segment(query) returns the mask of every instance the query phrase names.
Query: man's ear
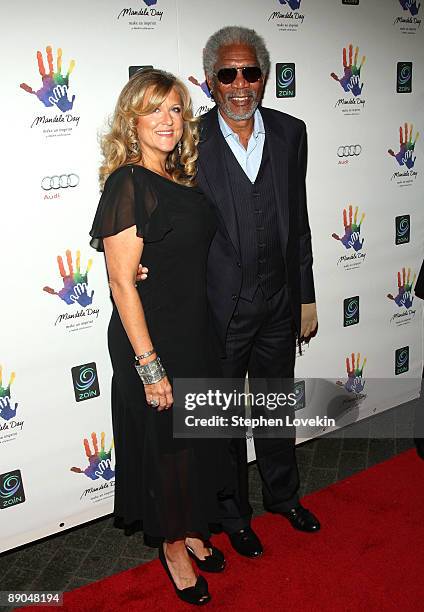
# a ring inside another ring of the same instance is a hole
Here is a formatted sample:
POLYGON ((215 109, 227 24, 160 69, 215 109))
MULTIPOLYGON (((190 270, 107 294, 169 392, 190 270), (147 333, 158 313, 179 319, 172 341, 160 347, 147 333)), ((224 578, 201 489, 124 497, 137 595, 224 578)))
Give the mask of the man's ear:
POLYGON ((213 79, 211 77, 207 77, 206 75, 206 81, 209 88, 210 92, 213 92, 213 79))

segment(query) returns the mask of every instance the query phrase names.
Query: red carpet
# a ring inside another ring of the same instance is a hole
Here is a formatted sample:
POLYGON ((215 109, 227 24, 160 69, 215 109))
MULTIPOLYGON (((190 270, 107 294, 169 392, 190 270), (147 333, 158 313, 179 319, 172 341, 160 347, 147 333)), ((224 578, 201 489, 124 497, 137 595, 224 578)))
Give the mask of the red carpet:
MULTIPOLYGON (((322 530, 317 534, 305 534, 294 531, 284 519, 275 515, 266 514, 255 520, 254 527, 264 544, 265 555, 257 560, 242 559, 229 547, 227 538, 221 535, 214 538, 214 543, 226 552, 228 566, 223 574, 207 576, 213 600, 204 610, 265 611, 295 610, 301 612, 329 611, 340 612, 375 611, 417 612, 424 606, 424 462, 418 459, 414 451, 409 451, 305 498, 305 506, 316 512, 322 523, 322 530)), ((63 612, 117 612, 186 610, 195 608, 178 600, 157 560, 65 594, 63 612)), ((40 611, 48 608, 31 608, 40 611)))

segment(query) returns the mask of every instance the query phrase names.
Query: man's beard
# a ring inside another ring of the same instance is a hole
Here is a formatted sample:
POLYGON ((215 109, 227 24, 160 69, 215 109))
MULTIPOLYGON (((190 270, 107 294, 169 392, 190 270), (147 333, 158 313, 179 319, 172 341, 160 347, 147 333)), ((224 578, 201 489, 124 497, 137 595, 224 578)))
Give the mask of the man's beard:
POLYGON ((229 93, 225 95, 223 100, 219 106, 227 116, 231 119, 235 121, 240 121, 250 119, 254 114, 256 110, 259 103, 256 92, 251 90, 241 93, 233 94, 235 93, 229 93), (242 114, 236 113, 230 108, 229 101, 232 98, 237 97, 241 97, 243 96, 247 96, 252 99, 252 104, 250 109, 242 114))

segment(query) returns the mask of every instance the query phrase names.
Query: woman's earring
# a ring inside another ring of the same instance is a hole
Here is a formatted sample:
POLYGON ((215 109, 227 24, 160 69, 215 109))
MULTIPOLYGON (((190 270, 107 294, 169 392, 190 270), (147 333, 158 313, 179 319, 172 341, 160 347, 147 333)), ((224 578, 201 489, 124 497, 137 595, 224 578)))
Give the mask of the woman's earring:
POLYGON ((179 141, 177 147, 178 151, 178 155, 181 156, 182 150, 182 145, 181 141, 179 141))

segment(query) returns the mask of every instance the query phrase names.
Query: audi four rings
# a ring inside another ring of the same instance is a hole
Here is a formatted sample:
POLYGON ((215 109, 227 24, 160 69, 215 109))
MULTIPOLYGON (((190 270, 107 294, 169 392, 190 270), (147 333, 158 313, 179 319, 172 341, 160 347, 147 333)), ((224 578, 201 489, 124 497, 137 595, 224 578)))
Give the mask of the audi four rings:
POLYGON ((339 146, 339 147, 336 154, 340 157, 359 156, 362 151, 362 146, 358 144, 356 145, 351 145, 339 146))
POLYGON ((50 177, 48 176, 44 177, 41 182, 41 186, 43 190, 59 189, 61 188, 76 187, 79 183, 79 176, 73 173, 69 174, 55 175, 50 177))

